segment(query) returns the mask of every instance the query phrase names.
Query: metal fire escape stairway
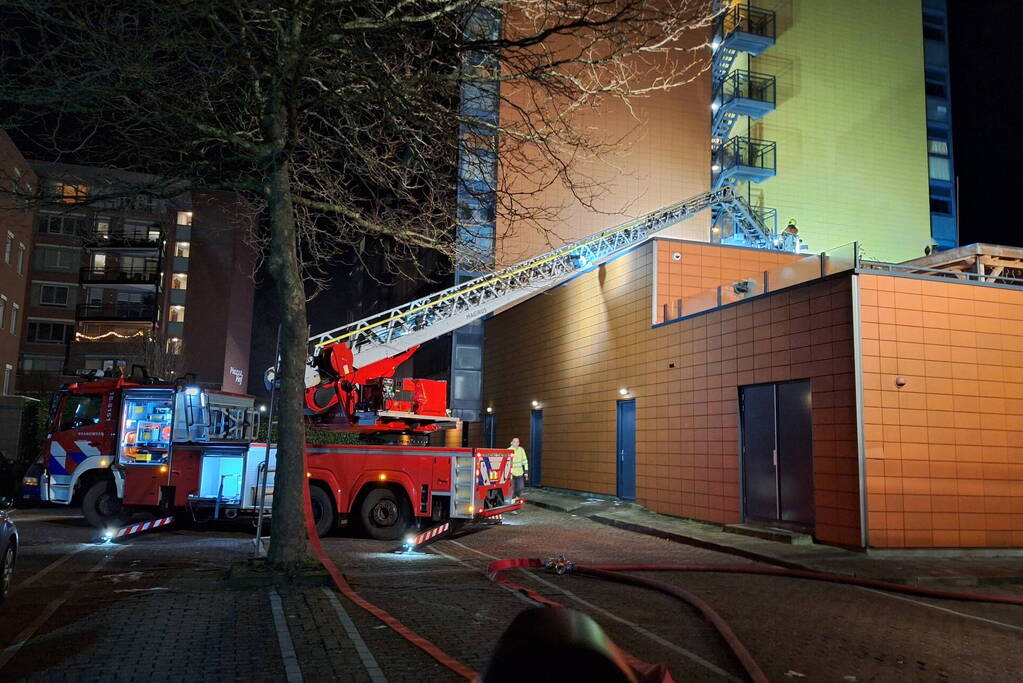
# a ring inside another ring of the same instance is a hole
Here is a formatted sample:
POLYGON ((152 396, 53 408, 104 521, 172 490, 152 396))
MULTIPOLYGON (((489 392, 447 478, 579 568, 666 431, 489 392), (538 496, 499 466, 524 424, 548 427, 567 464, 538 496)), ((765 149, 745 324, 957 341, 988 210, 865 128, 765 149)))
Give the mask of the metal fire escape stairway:
POLYGON ((772 247, 768 233, 747 203, 727 185, 663 208, 502 270, 476 278, 378 314, 310 337, 315 353, 328 344, 343 342, 352 350, 355 368, 394 356, 415 346, 434 339, 499 310, 521 302, 601 264, 663 230, 708 209, 729 214, 747 237, 747 244, 763 248, 772 247))

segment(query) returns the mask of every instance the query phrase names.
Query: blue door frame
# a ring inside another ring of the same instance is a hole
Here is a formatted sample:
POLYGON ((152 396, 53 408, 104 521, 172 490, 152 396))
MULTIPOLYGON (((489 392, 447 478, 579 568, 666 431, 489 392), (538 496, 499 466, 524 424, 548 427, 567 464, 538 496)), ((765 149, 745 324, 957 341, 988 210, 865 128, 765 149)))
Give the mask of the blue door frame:
POLYGON ((629 500, 636 500, 636 473, 635 434, 636 416, 634 399, 617 401, 617 448, 616 452, 617 496, 622 499, 629 500))
POLYGON ((531 420, 530 447, 528 455, 530 464, 529 471, 529 484, 532 486, 541 486, 542 465, 543 421, 543 413, 542 409, 535 409, 531 411, 531 420))

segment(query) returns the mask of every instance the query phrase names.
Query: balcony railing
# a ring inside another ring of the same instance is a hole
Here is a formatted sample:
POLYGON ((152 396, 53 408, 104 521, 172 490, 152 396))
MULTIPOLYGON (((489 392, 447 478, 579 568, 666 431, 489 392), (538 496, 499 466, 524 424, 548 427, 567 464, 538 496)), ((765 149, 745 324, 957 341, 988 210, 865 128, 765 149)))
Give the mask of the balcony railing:
POLYGON ((745 52, 757 56, 774 44, 776 39, 776 15, 774 11, 750 6, 746 4, 740 4, 726 10, 718 17, 715 32, 715 40, 721 48, 745 52))
POLYGON ((774 141, 744 137, 733 137, 714 152, 712 169, 715 175, 715 181, 717 186, 726 181, 747 181, 757 183, 774 176, 777 170, 776 145, 774 141))
POLYGON ((79 304, 76 311, 78 320, 113 320, 152 321, 156 319, 156 306, 152 304, 128 302, 120 302, 116 303, 79 304))
POLYGON ((776 100, 776 76, 746 70, 736 69, 717 85, 712 102, 717 111, 733 111, 738 114, 758 118, 775 108, 776 100))
POLYGON ((97 248, 121 248, 158 249, 162 247, 164 236, 163 232, 150 230, 124 231, 119 230, 102 233, 92 230, 83 236, 87 246, 97 248))
POLYGON ((131 284, 142 284, 155 285, 159 283, 160 272, 154 267, 110 268, 93 268, 87 267, 80 270, 80 279, 84 283, 131 284))

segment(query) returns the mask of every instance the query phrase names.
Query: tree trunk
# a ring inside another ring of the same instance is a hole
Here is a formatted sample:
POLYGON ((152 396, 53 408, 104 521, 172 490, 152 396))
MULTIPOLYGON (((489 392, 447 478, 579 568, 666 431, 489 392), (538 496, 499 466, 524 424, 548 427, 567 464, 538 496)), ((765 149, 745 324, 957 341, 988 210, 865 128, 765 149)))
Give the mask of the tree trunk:
POLYGON ((271 239, 268 267, 274 282, 281 308, 281 386, 278 411, 279 423, 270 543, 267 560, 270 566, 280 570, 301 568, 312 560, 305 516, 306 477, 303 411, 304 376, 305 360, 308 354, 306 303, 298 256, 298 245, 290 185, 289 166, 287 159, 275 159, 269 173, 268 202, 270 215, 271 239))

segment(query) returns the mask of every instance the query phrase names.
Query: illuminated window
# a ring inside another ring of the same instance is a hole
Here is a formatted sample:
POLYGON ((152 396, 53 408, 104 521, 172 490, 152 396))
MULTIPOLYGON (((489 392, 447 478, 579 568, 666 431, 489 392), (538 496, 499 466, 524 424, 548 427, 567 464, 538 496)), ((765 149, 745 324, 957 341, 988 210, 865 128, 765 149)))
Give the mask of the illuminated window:
POLYGON ((177 214, 177 224, 184 226, 191 226, 192 224, 193 213, 189 211, 189 212, 178 211, 177 214))
POLYGON ((14 239, 14 233, 9 231, 8 231, 4 249, 4 259, 5 263, 10 264, 12 255, 14 239))
POLYGON ((167 353, 173 355, 180 355, 182 352, 182 340, 176 337, 172 337, 167 340, 167 353))
POLYGON ((20 276, 24 273, 24 266, 26 251, 26 245, 19 242, 18 254, 17 261, 17 271, 20 276))
POLYGON ((85 200, 87 193, 87 188, 85 185, 67 184, 58 184, 56 187, 56 195, 61 198, 60 201, 67 203, 79 203, 85 200))
POLYGON ((186 273, 174 273, 172 276, 172 288, 174 289, 187 290, 188 277, 186 273))
POLYGON ((930 139, 928 142, 928 149, 929 153, 935 155, 948 156, 948 145, 947 141, 930 139))
POLYGON ((13 334, 17 334, 17 325, 20 308, 19 304, 13 304, 11 317, 10 318, 10 332, 13 334))
POLYGON ((949 160, 947 157, 932 156, 929 156, 929 174, 931 179, 949 182, 951 179, 951 172, 949 160))
POLYGON ((169 306, 169 322, 183 322, 184 320, 185 309, 184 306, 177 305, 169 306))
POLYGON ((187 258, 189 257, 190 249, 190 242, 176 242, 175 255, 176 257, 187 258))

